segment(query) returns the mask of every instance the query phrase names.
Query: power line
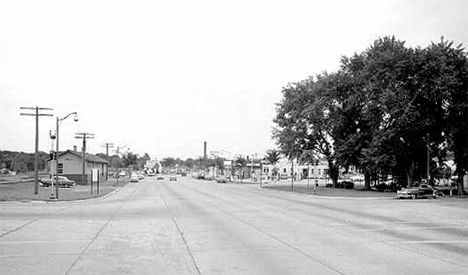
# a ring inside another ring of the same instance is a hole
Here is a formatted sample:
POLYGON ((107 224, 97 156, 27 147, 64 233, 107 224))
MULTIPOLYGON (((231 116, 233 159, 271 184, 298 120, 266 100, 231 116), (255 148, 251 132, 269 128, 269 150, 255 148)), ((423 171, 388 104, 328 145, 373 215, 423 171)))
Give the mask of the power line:
POLYGON ((36 120, 36 124, 35 143, 35 162, 34 167, 35 173, 34 182, 35 180, 34 189, 34 194, 37 195, 38 193, 38 185, 39 187, 38 178, 38 165, 39 159, 38 155, 39 133, 39 117, 42 116, 53 116, 53 114, 45 113, 39 113, 39 111, 50 111, 54 109, 50 108, 40 107, 35 106, 37 107, 20 107, 21 110, 35 110, 35 113, 20 113, 20 115, 25 116, 35 116, 36 120))

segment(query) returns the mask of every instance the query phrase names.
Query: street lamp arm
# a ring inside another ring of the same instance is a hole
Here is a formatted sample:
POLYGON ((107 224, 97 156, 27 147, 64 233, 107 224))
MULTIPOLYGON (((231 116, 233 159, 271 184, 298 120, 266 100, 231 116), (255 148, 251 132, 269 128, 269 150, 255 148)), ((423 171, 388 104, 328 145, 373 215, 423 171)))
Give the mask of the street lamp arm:
POLYGON ((73 115, 77 115, 77 112, 73 112, 69 114, 62 118, 59 118, 59 121, 65 120, 65 119, 69 117, 69 116, 75 114, 73 115))

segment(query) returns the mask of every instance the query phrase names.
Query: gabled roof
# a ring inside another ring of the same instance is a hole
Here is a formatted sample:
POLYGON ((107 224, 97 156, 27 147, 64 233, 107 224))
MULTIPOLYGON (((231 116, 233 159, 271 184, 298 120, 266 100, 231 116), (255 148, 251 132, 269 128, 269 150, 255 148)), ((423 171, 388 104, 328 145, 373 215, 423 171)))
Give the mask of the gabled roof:
MULTIPOLYGON (((85 154, 85 159, 87 162, 98 163, 105 163, 107 164, 110 163, 106 160, 98 156, 90 154, 85 154)), ((59 154, 59 157, 68 153, 70 153, 80 158, 82 158, 82 153, 76 152, 71 150, 67 150, 62 152, 59 154)))

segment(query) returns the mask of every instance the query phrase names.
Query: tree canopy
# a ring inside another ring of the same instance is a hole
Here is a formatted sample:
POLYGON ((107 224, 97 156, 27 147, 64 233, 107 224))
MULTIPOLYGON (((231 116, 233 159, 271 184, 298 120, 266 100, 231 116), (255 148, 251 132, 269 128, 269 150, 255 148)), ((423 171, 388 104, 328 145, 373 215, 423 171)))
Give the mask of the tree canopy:
POLYGON ((391 174, 410 185, 414 179, 421 179, 441 167, 449 152, 453 152, 454 160, 457 165, 456 173, 461 176, 468 167, 468 68, 467 53, 463 48, 443 39, 424 48, 419 47, 413 48, 406 46, 404 42, 393 37, 378 38, 367 50, 349 57, 342 57, 340 69, 336 72, 329 73, 325 72, 298 82, 289 84, 283 88, 283 98, 277 105, 277 112, 274 121, 276 125, 273 134, 280 148, 291 158, 298 158, 306 152, 312 151, 320 155, 328 161, 330 177, 335 183, 338 177, 339 167, 345 170, 352 165, 364 173, 368 188, 371 180, 379 176, 391 174), (428 144, 431 158, 427 159, 428 144), (426 169, 428 160, 430 164, 430 172, 426 169))

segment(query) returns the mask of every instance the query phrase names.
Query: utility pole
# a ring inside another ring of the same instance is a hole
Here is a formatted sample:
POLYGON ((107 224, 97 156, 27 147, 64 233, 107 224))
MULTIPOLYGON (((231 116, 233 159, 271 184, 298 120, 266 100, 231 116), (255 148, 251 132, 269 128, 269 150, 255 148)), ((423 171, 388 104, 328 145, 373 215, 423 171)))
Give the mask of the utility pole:
MULTIPOLYGON (((85 184, 87 183, 85 177, 85 165, 86 147, 86 139, 92 139, 94 138, 94 134, 84 132, 82 133, 77 133, 75 134, 75 138, 79 139, 83 139, 82 152, 82 183, 85 184)), ((91 195, 92 193, 92 181, 91 183, 91 195)))
POLYGON ((116 153, 116 154, 120 156, 120 149, 122 149, 127 148, 128 151, 128 147, 129 146, 123 145, 125 146, 117 146, 116 153))
MULTIPOLYGON (((106 143, 104 144, 106 148, 106 154, 107 158, 109 158, 109 148, 113 148, 114 146, 114 144, 112 143, 106 143)), ((108 165, 106 172, 106 180, 108 180, 109 176, 108 177, 109 173, 109 167, 108 165)), ((109 162, 110 165, 110 161, 108 160, 109 162)))
POLYGON ((114 146, 114 144, 112 143, 105 143, 104 145, 106 149, 106 156, 109 157, 109 148, 113 148, 114 146))
POLYGON ((35 165, 34 163, 35 175, 34 194, 37 195, 38 193, 38 185, 39 187, 38 178, 38 165, 39 159, 38 155, 39 133, 39 116, 53 116, 52 114, 44 113, 39 113, 39 111, 45 110, 49 110, 50 111, 54 109, 50 108, 36 107, 38 106, 34 107, 20 107, 21 110, 35 110, 35 113, 20 113, 20 115, 29 116, 35 116, 36 120, 35 145, 35 165))
POLYGON ((427 146, 427 184, 430 184, 430 135, 428 132, 426 136, 427 146))

